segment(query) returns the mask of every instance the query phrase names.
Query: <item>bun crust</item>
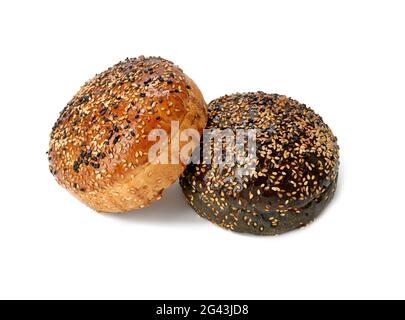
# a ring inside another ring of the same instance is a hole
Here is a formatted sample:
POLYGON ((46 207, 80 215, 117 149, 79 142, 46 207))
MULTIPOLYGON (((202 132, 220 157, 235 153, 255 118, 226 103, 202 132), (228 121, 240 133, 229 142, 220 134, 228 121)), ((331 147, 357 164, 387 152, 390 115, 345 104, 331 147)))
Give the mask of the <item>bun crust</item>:
MULTIPOLYGON (((186 167, 182 164, 153 164, 148 162, 149 148, 157 142, 148 140, 149 133, 155 129, 163 129, 171 137, 171 121, 178 121, 180 130, 193 129, 202 132, 207 122, 206 104, 200 91, 191 79, 185 75, 181 69, 165 59, 154 57, 140 57, 123 61, 87 82, 66 106, 52 130, 49 151, 50 170, 59 184, 90 207, 100 212, 125 212, 146 206, 154 200, 159 199, 163 191, 177 180, 186 167)), ((167 148, 171 147, 170 140, 167 148)))
POLYGON ((256 93, 238 94, 222 97, 211 102, 208 107, 209 117, 207 128, 230 129, 234 131, 238 129, 256 129, 256 159, 253 158, 253 169, 241 177, 237 175, 237 170, 248 168, 241 164, 220 166, 202 159, 202 163, 189 165, 179 181, 189 203, 199 215, 222 227, 233 231, 263 235, 276 235, 304 226, 316 218, 334 195, 338 176, 339 158, 339 149, 336 138, 320 116, 311 109, 292 99, 280 95, 258 92, 256 93))

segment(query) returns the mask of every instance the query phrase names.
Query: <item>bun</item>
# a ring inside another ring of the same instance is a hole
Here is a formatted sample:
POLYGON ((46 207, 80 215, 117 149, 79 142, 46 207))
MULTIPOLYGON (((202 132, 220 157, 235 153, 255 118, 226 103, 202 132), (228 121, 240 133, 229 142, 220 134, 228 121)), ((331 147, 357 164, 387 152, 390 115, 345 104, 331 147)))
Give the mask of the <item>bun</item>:
POLYGON ((49 152, 50 170, 59 184, 66 188, 72 194, 90 207, 100 212, 124 212, 143 207, 160 198, 163 190, 175 182, 185 168, 185 164, 153 164, 148 162, 148 150, 156 142, 148 140, 148 134, 154 129, 163 129, 170 135, 172 121, 178 121, 180 130, 191 129, 202 131, 207 121, 206 105, 200 91, 191 79, 185 75, 181 69, 165 59, 154 57, 140 57, 123 61, 87 82, 68 104, 62 112, 51 133, 49 152))
POLYGON ((220 226, 233 231, 264 235, 277 235, 304 226, 316 218, 334 195, 338 176, 339 158, 339 149, 336 138, 320 116, 303 104, 284 96, 257 92, 258 93, 236 94, 214 100, 208 105, 209 120, 207 128, 230 129, 256 129, 256 158, 253 168, 247 174, 238 177, 238 170, 248 168, 242 164, 220 166, 212 162, 213 158, 202 158, 202 163, 189 165, 179 181, 189 203, 201 217, 205 218, 220 226))

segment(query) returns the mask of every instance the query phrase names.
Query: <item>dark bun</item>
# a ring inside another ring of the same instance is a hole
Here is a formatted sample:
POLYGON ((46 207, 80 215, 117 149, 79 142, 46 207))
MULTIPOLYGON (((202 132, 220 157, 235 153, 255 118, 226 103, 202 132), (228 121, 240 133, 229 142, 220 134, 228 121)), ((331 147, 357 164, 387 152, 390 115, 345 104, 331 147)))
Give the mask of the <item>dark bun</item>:
POLYGON ((186 76, 181 69, 165 59, 153 57, 149 58, 141 57, 137 59, 127 59, 95 77, 86 83, 68 104, 61 114, 52 131, 49 152, 50 170, 58 182, 75 196, 92 208, 101 212, 124 212, 143 207, 161 196, 163 190, 175 182, 186 166, 182 164, 152 164, 148 162, 148 150, 156 142, 148 141, 148 134, 154 129, 164 129, 170 136, 171 130, 171 121, 179 121, 181 130, 192 128, 201 132, 206 125, 207 117, 206 105, 200 91, 191 79, 186 76))
POLYGON ((236 170, 240 169, 240 165, 222 167, 215 164, 207 164, 206 160, 200 164, 190 164, 182 176, 180 182, 189 203, 199 215, 225 228, 235 231, 263 235, 277 235, 304 226, 313 220, 330 200, 334 194, 338 175, 339 157, 339 149, 336 138, 320 116, 304 105, 284 96, 259 93, 236 94, 213 100, 208 107, 209 117, 208 128, 231 129, 257 129, 257 163, 253 172, 238 179, 236 170))

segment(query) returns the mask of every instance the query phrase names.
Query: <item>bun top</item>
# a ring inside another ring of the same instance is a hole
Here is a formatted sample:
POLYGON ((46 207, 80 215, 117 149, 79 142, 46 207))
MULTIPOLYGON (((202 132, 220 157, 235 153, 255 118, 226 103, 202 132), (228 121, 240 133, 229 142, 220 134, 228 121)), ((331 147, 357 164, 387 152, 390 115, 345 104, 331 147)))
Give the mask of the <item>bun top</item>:
POLYGON ((90 191, 108 186, 121 177, 128 171, 143 165, 148 161, 148 151, 153 142, 148 141, 148 133, 154 129, 163 129, 170 134, 170 125, 172 120, 182 122, 190 108, 190 101, 197 101, 205 105, 201 93, 192 81, 185 75, 181 69, 169 61, 158 57, 139 57, 125 60, 88 81, 65 107, 52 130, 49 151, 50 171, 65 188, 83 192, 90 191))
POLYGON ((220 198, 227 196, 235 200, 232 204, 236 207, 257 209, 265 211, 272 209, 284 212, 298 208, 302 208, 325 192, 326 188, 335 182, 338 174, 339 156, 339 149, 336 138, 330 129, 316 113, 305 105, 285 96, 259 92, 251 93, 228 95, 212 101, 208 106, 209 114, 208 128, 229 129, 233 130, 242 129, 256 129, 256 151, 257 159, 254 171, 238 180, 236 172, 239 168, 246 169, 249 162, 241 165, 237 164, 226 170, 217 165, 201 164, 192 179, 204 182, 207 195, 213 197, 212 186, 221 186, 218 192, 223 194, 220 198), (239 202, 248 199, 247 203, 239 202))

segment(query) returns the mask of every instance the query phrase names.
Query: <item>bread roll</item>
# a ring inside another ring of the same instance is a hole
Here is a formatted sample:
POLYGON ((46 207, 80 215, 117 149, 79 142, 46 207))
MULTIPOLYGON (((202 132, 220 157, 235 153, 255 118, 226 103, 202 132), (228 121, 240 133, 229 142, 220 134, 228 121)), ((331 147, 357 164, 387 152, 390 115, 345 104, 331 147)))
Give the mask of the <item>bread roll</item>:
POLYGON ((252 157, 251 161, 221 164, 213 159, 214 151, 207 157, 201 156, 201 164, 190 164, 180 179, 181 185, 189 203, 199 215, 222 227, 233 231, 261 235, 276 235, 304 226, 317 217, 334 195, 338 176, 339 158, 339 149, 336 138, 330 129, 313 110, 294 100, 281 95, 258 93, 236 94, 223 97, 211 102, 208 107, 209 113, 208 129, 216 128, 221 130, 256 129, 256 157, 252 157))
MULTIPOLYGON (((194 83, 181 69, 165 59, 154 57, 140 57, 123 61, 87 82, 66 106, 53 128, 51 135, 49 151, 50 170, 58 182, 77 198, 95 210, 101 212, 125 212, 143 207, 160 198, 164 189, 176 181, 185 168, 185 164, 153 164, 148 161, 148 151, 155 141, 149 141, 148 136, 153 129, 163 129, 171 136, 171 121, 178 121, 180 130, 193 128, 201 133, 207 122, 207 110, 202 94, 194 83)), ((170 140, 166 148, 171 149, 170 140)))

